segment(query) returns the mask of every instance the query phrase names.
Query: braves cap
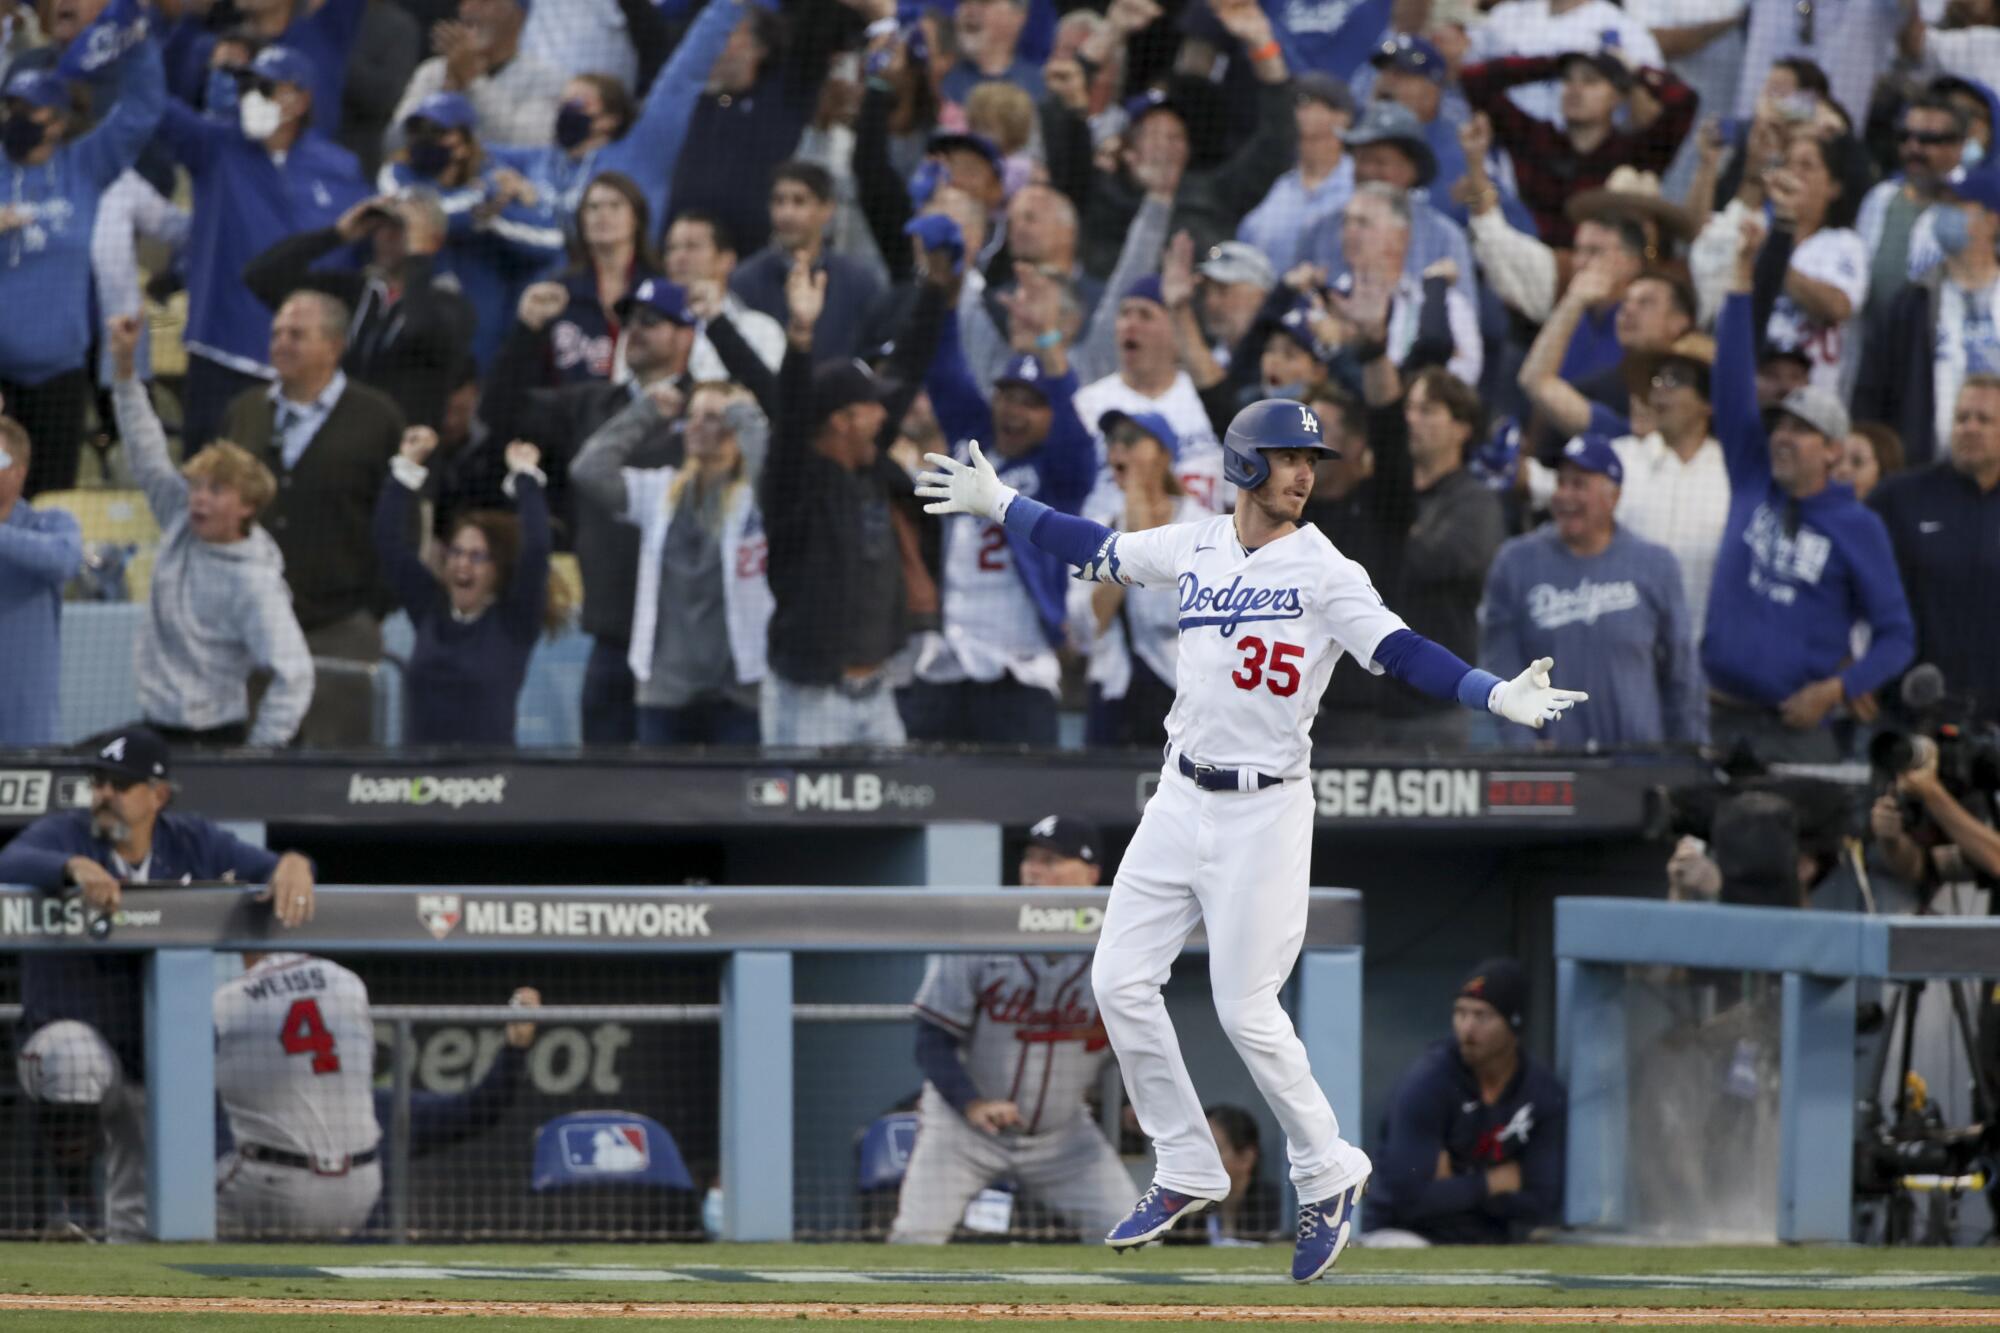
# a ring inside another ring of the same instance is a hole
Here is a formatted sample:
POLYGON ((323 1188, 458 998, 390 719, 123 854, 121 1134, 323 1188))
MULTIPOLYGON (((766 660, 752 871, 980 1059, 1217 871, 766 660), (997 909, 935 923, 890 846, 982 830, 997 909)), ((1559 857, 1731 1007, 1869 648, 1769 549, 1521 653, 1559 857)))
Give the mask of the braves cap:
POLYGON ((476 116, 470 101, 461 94, 449 92, 436 92, 425 97, 405 116, 405 123, 422 120, 448 130, 470 130, 476 122, 476 116))
POLYGON ((1036 356, 1027 352, 1012 356, 994 382, 995 387, 1015 385, 1027 388, 1047 399, 1046 381, 1047 375, 1036 356))
POLYGON ((1794 390, 1785 397, 1771 415, 1784 415, 1794 417, 1830 440, 1844 441, 1850 432, 1850 419, 1847 411, 1835 394, 1823 388, 1810 385, 1794 390))
POLYGON ((1561 463, 1572 465, 1587 471, 1607 476, 1615 484, 1622 486, 1623 476, 1622 463, 1608 436, 1597 433, 1589 433, 1571 438, 1562 450, 1561 463))
POLYGON ((92 743, 87 767, 93 775, 104 774, 127 782, 168 780, 170 771, 168 745, 158 733, 143 725, 135 725, 112 732, 92 743))
POLYGON ((272 45, 262 49, 250 63, 249 72, 254 76, 311 90, 316 80, 316 69, 311 58, 299 49, 281 45, 272 45))
POLYGON ((68 110, 70 106, 66 81, 54 72, 45 70, 18 71, 6 80, 4 90, 0 90, 0 100, 19 101, 37 108, 68 110))
POLYGON ((1031 846, 1043 847, 1062 856, 1095 865, 1100 863, 1100 835, 1094 825, 1082 819, 1051 814, 1031 827, 1029 841, 1031 846))
POLYGON ((1276 276, 1272 263, 1262 250, 1245 242, 1230 240, 1213 246, 1197 271, 1211 280, 1227 284, 1251 284, 1268 291, 1275 284, 1276 276))
POLYGON ((880 401, 884 392, 883 381, 857 359, 823 361, 814 368, 812 383, 812 412, 814 424, 823 423, 836 412, 856 404, 880 401))
POLYGON ((1445 59, 1437 47, 1422 36, 1409 33, 1398 33, 1381 43, 1369 59, 1376 69, 1393 68, 1402 72, 1418 74, 1437 84, 1442 84, 1448 76, 1445 59))
POLYGON ((1102 414, 1098 422, 1099 433, 1108 440, 1113 430, 1121 425, 1128 424, 1159 442, 1172 457, 1178 458, 1180 443, 1174 429, 1162 414, 1148 412, 1130 413, 1114 408, 1102 414))
POLYGON ((622 322, 637 306, 644 306, 660 314, 673 323, 689 327, 698 322, 687 306, 686 292, 681 286, 662 278, 648 278, 618 302, 614 312, 622 322))
POLYGON ((1519 1030, 1523 1023, 1526 994, 1525 978, 1519 963, 1508 957, 1494 957, 1481 962, 1458 988, 1457 997, 1479 1000, 1489 1005, 1499 1013, 1512 1029, 1519 1030))

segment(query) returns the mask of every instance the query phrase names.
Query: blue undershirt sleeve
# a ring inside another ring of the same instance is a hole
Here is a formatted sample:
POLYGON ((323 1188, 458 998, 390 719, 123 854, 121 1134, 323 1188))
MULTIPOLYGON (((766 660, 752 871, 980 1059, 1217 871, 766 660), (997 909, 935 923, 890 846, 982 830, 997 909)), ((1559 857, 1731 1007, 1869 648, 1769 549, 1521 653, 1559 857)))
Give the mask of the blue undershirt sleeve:
POLYGON ((1090 520, 1062 513, 1025 496, 1017 496, 1008 506, 1003 520, 1006 530, 1077 568, 1088 567, 1102 556, 1106 546, 1116 535, 1112 529, 1090 520))
POLYGON ((1464 707, 1486 712, 1492 688, 1503 682, 1492 673, 1471 667, 1446 648, 1406 628, 1387 635, 1373 652, 1374 661, 1389 675, 1433 697, 1444 699, 1456 698, 1464 707))
POLYGON ((979 1093, 958 1055, 959 1040, 940 1025, 919 1018, 916 1023, 916 1058, 921 1071, 951 1106, 962 1114, 971 1103, 979 1099, 979 1093))

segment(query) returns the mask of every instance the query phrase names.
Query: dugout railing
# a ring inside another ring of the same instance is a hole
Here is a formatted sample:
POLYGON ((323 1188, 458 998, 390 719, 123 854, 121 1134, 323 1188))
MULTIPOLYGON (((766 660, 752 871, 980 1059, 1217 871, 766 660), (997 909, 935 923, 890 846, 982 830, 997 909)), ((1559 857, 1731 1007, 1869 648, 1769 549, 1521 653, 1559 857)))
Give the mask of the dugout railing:
MULTIPOLYGON (((437 957, 708 958, 721 960, 716 1005, 548 1006, 529 1013, 500 1006, 371 1006, 377 1018, 403 1027, 421 1021, 598 1020, 619 1011, 635 1022, 714 1023, 718 1033, 719 1170, 725 1185, 721 1237, 736 1240, 788 1240, 795 1231, 795 1062, 800 1024, 894 1021, 907 1013, 906 1003, 796 1003, 794 966, 801 955, 888 955, 912 958, 934 952, 1077 953, 1094 948, 1105 892, 989 889, 728 888, 724 889, 321 887, 314 921, 291 932, 278 930, 250 888, 129 889, 108 928, 96 931, 78 899, 0 887, 0 952, 115 950, 143 954, 148 1226, 157 1240, 206 1240, 215 1238, 215 1057, 212 1012, 218 954, 283 949, 326 954, 437 957)), ((1313 889, 1304 951, 1287 993, 1310 1058, 1345 1124, 1361 1123, 1361 902, 1351 890, 1313 889)), ((399 1039, 391 1071, 400 1108, 409 1098, 409 1044, 399 1039)), ((388 1196, 391 1235, 408 1226, 408 1200, 388 1196)), ((386 1126, 385 1150, 395 1155, 407 1114, 399 1111, 386 1126)), ((1187 946, 1198 953, 1205 945, 1199 927, 1187 946)), ((401 1169, 390 1175, 405 1190, 411 1174, 401 1169)))
MULTIPOLYGON (((1770 1197, 1753 1200, 1771 1219, 1765 1240, 1847 1242, 1852 1226, 1857 1105, 1881 1093, 1863 1076, 1867 1041, 1857 1044, 1858 998, 1863 985, 1928 980, 1956 981, 2000 976, 2000 918, 1887 916, 1724 905, 1571 898, 1555 904, 1558 997, 1558 1070, 1569 1094, 1565 1219, 1569 1226, 1625 1231, 1635 1224, 1635 1165, 1658 1158, 1713 1159, 1720 1150, 1718 1124, 1746 1122, 1711 1114, 1724 1098, 1749 1103, 1767 1097, 1767 1152, 1745 1162, 1768 1171, 1770 1197), (1722 1032, 1723 1044, 1708 1070, 1718 1091, 1684 1145, 1637 1141, 1635 1114, 1643 1110, 1640 1077, 1697 1027, 1722 1032), (1694 1016, 1665 1017, 1643 994, 1692 983, 1722 994, 1694 1016), (1729 1026, 1734 1016, 1760 1011, 1763 1017, 1729 1026)), ((1714 1218, 1725 1182, 1710 1180, 1690 1204, 1714 1218)))

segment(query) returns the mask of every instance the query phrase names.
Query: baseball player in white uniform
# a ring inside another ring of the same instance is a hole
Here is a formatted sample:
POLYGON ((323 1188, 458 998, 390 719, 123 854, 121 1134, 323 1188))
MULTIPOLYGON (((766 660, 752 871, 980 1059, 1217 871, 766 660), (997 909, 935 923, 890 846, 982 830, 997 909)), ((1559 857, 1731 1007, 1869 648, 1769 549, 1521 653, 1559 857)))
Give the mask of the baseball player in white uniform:
MULTIPOLYGON (((1113 1225, 1125 1214, 1131 1183, 1113 1147, 1093 1122, 1084 1098, 1111 1052, 1090 986, 1087 953, 1028 955, 933 955, 916 998, 919 1063, 927 1076, 920 1104, 920 1131, 907 1166, 889 1239, 893 1243, 948 1242, 970 1200, 995 1181, 1010 1179, 1085 1233, 1113 1225)), ((1023 887, 1095 887, 1100 873, 1097 833, 1083 821, 1051 815, 1035 825, 1019 870, 1023 887)))
POLYGON ((246 956, 246 973, 218 988, 213 1000, 217 1089, 235 1146, 217 1164, 217 1228, 223 1235, 346 1236, 363 1226, 380 1193, 379 1126, 372 1092, 375 1039, 366 986, 352 971, 325 958, 291 952, 246 956))
POLYGON ((931 512, 995 519, 1078 568, 1082 578, 1178 588, 1181 609, 1177 687, 1162 778, 1115 878, 1092 970, 1093 988, 1133 1106, 1156 1151, 1155 1181, 1106 1241, 1120 1249, 1146 1244, 1227 1195, 1229 1182, 1159 992, 1194 925, 1205 924, 1217 1015, 1287 1136, 1292 1183, 1301 1202, 1292 1277, 1310 1282, 1329 1270, 1346 1244, 1371 1166, 1361 1148, 1345 1141, 1277 993, 1296 962, 1305 930, 1314 799, 1307 782, 1311 723, 1331 672, 1342 654, 1423 690, 1537 729, 1586 696, 1549 685, 1550 659, 1538 659, 1510 682, 1478 670, 1413 632, 1384 604, 1365 571, 1299 518, 1312 491, 1314 464, 1329 448, 1308 406, 1274 398, 1247 407, 1233 421, 1222 445, 1227 478, 1239 489, 1235 514, 1126 534, 1053 511, 1003 486, 975 446, 969 464, 933 454, 916 490, 931 512))

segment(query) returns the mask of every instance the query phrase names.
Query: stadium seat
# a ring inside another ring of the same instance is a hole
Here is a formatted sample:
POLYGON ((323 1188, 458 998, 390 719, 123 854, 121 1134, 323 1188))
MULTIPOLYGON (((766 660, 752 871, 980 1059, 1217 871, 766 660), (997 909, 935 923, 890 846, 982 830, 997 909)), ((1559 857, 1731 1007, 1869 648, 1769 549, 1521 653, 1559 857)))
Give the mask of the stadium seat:
POLYGON ((856 1144, 857 1188, 864 1192, 900 1187, 917 1136, 920 1118, 916 1112, 895 1112, 879 1117, 864 1129, 856 1144))
POLYGON ((76 743, 107 728, 131 721, 139 715, 134 662, 136 641, 148 610, 144 602, 68 602, 63 605, 59 713, 59 738, 65 743, 76 743))
POLYGON ((672 1135, 655 1120, 637 1113, 621 1111, 585 1111, 566 1114, 545 1123, 536 1131, 532 1188, 537 1193, 583 1188, 642 1185, 689 1191, 695 1186, 672 1135))

